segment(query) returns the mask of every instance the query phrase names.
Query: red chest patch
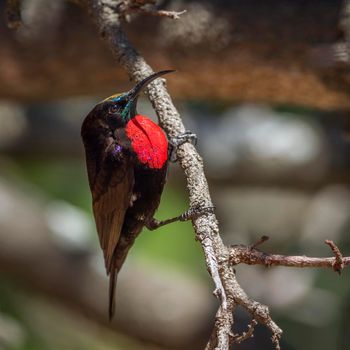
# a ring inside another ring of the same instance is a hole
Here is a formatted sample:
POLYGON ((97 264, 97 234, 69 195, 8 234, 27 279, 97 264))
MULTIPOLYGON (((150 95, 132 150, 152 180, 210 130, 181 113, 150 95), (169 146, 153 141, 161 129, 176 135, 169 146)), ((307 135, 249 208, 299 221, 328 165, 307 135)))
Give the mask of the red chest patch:
POLYGON ((126 133, 131 142, 132 147, 136 154, 140 162, 146 165, 150 168, 157 169, 161 169, 168 158, 168 141, 162 129, 154 122, 146 117, 141 115, 137 115, 128 122, 126 126, 126 133))

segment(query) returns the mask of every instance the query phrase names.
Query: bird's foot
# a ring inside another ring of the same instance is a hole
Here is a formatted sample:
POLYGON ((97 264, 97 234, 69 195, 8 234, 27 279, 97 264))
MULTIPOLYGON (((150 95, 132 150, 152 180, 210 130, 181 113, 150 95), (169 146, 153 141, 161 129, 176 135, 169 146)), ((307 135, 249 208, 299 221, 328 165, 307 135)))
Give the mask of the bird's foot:
POLYGON ((192 143, 190 144, 196 145, 197 141, 197 135, 188 130, 183 133, 175 137, 173 137, 169 139, 169 143, 175 148, 176 148, 187 142, 192 143))
POLYGON ((201 207, 203 208, 197 207, 188 209, 187 211, 180 215, 169 219, 160 221, 154 218, 151 219, 146 225, 146 227, 150 230, 154 230, 158 228, 174 222, 181 221, 186 221, 195 219, 203 215, 210 214, 214 213, 215 207, 211 206, 209 207, 201 207))
POLYGON ((188 209, 188 210, 181 215, 179 221, 185 221, 192 220, 204 215, 209 214, 213 214, 215 210, 215 207, 213 206, 209 206, 211 207, 201 207, 203 208, 197 207, 188 209))
POLYGON ((191 132, 191 131, 187 131, 175 137, 173 137, 169 139, 169 143, 171 147, 170 150, 170 154, 169 158, 171 162, 176 162, 177 160, 176 154, 177 148, 183 144, 188 142, 194 145, 198 144, 197 143, 197 135, 191 132))

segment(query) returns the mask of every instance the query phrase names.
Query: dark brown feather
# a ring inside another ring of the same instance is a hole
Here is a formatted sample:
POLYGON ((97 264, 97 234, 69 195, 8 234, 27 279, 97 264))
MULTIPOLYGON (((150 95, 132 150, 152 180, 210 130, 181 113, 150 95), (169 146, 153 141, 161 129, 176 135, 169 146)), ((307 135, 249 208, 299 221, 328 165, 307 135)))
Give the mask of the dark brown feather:
POLYGON ((107 272, 110 274, 114 251, 118 243, 126 212, 128 208, 132 194, 132 190, 134 182, 133 168, 126 159, 115 164, 106 161, 102 163, 102 166, 95 179, 93 186, 93 210, 101 246, 103 250, 107 272))
POLYGON ((117 271, 121 269, 129 250, 132 246, 136 238, 142 230, 148 220, 152 219, 159 205, 161 196, 166 179, 168 163, 165 163, 162 169, 148 169, 136 162, 134 175, 135 177, 135 181, 133 189, 133 193, 136 199, 128 209, 125 214, 122 230, 118 244, 114 254, 114 265, 117 271))

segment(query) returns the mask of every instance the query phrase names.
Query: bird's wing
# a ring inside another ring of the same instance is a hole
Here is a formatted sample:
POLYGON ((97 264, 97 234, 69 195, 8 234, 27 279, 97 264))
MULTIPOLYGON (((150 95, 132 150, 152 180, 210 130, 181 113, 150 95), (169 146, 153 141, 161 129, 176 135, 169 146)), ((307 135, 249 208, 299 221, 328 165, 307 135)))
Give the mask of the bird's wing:
POLYGON ((107 273, 110 273, 113 268, 113 255, 119 240, 121 231, 123 224, 125 213, 130 204, 134 182, 134 177, 133 168, 130 163, 130 158, 125 155, 121 156, 119 159, 115 159, 106 152, 95 153, 90 157, 87 152, 86 156, 89 181, 93 199, 93 210, 98 234, 101 246, 103 250, 107 273))
POLYGON ((134 243, 135 240, 142 230, 145 225, 145 222, 153 218, 155 212, 159 205, 162 192, 165 184, 168 164, 166 163, 163 168, 157 171, 148 172, 144 172, 141 177, 136 175, 135 178, 135 191, 137 195, 133 205, 128 208, 126 212, 120 238, 114 253, 114 265, 119 272, 127 256, 128 252, 134 243), (152 191, 149 190, 151 187, 152 191))

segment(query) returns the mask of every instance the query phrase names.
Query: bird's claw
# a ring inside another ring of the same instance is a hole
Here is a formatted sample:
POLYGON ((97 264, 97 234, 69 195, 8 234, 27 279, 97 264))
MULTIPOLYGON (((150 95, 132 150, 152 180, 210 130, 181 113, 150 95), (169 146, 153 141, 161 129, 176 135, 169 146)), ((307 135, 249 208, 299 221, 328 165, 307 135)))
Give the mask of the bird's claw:
POLYGON ((170 160, 171 162, 175 162, 177 161, 176 152, 177 148, 183 144, 188 142, 192 144, 192 145, 196 145, 197 143, 197 135, 193 133, 190 131, 185 131, 184 133, 177 136, 169 139, 169 143, 171 147, 170 152, 170 160))
POLYGON ((200 208, 200 207, 191 208, 181 215, 180 221, 184 221, 191 220, 195 219, 203 215, 208 214, 213 214, 215 210, 215 207, 213 206, 207 206, 209 207, 204 207, 200 208))
POLYGON ((193 133, 190 131, 185 131, 185 132, 177 136, 170 138, 169 141, 170 145, 176 148, 187 142, 192 143, 190 144, 196 145, 197 143, 197 135, 193 133))

